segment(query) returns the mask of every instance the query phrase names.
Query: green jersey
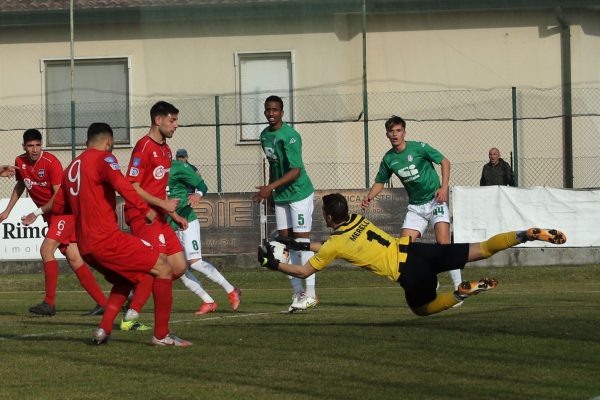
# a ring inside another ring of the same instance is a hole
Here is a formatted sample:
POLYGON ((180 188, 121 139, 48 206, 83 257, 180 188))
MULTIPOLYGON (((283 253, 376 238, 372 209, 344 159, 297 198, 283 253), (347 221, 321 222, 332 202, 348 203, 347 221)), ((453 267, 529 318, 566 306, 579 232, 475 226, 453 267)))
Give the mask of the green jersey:
POLYGON ((376 183, 384 183, 388 181, 393 174, 399 177, 407 192, 410 204, 418 205, 426 203, 430 201, 435 197, 435 193, 440 187, 440 180, 437 173, 432 163, 440 164, 444 157, 440 152, 426 143, 411 141, 406 141, 406 147, 402 152, 397 152, 392 148, 385 154, 381 162, 379 170, 375 179, 376 183))
MULTIPOLYGON (((188 188, 192 187, 200 191, 204 195, 207 191, 207 187, 204 181, 192 168, 189 164, 175 160, 173 160, 169 172, 169 177, 167 189, 167 194, 169 198, 178 198, 180 201, 176 210, 177 214, 184 218, 188 221, 192 221, 197 219, 195 211, 188 203, 188 188)), ((174 229, 179 229, 179 225, 168 216, 168 221, 174 229)))
POLYGON ((290 183, 275 189, 273 196, 275 203, 289 203, 299 201, 304 199, 314 192, 314 188, 312 183, 305 170, 302 159, 302 143, 300 135, 291 127, 287 124, 283 123, 282 127, 275 131, 271 131, 267 127, 261 132, 260 139, 261 145, 269 163, 269 175, 270 183, 280 178, 291 169, 296 168, 300 168, 300 175, 297 179, 290 183))

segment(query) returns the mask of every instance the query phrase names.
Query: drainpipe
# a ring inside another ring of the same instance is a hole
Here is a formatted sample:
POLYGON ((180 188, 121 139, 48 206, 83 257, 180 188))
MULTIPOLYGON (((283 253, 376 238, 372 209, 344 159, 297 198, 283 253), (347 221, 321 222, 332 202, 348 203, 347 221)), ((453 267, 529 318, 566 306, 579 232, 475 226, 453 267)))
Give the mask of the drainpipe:
POLYGON ((572 93, 571 70, 570 26, 563 14, 561 6, 556 8, 556 17, 559 24, 560 30, 561 58, 561 76, 562 98, 563 143, 563 182, 564 188, 573 188, 573 148, 572 125, 572 93))

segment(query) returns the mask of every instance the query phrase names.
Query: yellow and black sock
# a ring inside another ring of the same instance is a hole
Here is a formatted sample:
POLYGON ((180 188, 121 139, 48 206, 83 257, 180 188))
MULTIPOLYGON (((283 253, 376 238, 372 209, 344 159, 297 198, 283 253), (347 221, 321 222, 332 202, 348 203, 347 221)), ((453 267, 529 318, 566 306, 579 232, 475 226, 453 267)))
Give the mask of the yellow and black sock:
POLYGON ((518 237, 518 232, 514 231, 498 234, 485 241, 480 243, 481 254, 485 257, 489 257, 498 252, 517 245, 523 242, 518 237))
POLYGON ((448 293, 438 293, 435 299, 429 303, 423 306, 415 308, 411 308, 413 312, 417 315, 421 316, 425 316, 437 313, 443 311, 452 307, 460 302, 456 297, 452 291, 448 293))

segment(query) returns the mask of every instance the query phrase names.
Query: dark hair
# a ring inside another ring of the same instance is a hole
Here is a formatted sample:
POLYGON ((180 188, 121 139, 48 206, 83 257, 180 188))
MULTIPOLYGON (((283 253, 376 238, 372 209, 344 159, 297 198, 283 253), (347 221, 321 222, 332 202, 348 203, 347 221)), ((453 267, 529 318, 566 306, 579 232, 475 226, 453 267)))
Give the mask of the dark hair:
POLYGON ((283 101, 280 96, 272 95, 268 97, 267 98, 265 101, 265 106, 267 102, 275 102, 279 103, 282 111, 284 107, 283 102, 283 101))
POLYGON ((87 140, 92 141, 98 137, 103 134, 109 134, 112 138, 113 134, 113 129, 106 123, 100 122, 96 122, 91 124, 88 128, 87 133, 87 140))
POLYGON ((154 124, 154 120, 156 116, 166 116, 170 114, 178 114, 179 110, 173 105, 167 102, 163 101, 159 101, 153 105, 150 111, 151 121, 152 125, 154 124))
POLYGON ((40 131, 36 129, 27 129, 23 134, 23 144, 25 144, 25 143, 33 140, 37 140, 42 141, 42 135, 40 131))
POLYGON ((392 117, 388 119, 385 123, 386 132, 390 131, 393 126, 400 125, 404 128, 406 128, 406 123, 404 119, 398 116, 393 115, 392 117))
POLYGON ((344 196, 339 193, 334 193, 327 195, 323 196, 323 207, 325 215, 330 215, 334 223, 341 223, 347 221, 349 218, 348 205, 346 200, 344 196))

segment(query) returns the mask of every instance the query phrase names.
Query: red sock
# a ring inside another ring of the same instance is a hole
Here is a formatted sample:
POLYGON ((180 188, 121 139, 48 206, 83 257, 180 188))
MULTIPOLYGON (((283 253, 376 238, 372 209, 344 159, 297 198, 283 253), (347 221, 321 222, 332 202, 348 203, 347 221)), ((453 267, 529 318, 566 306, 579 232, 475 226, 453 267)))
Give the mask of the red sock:
POLYGON ((107 299, 97 282, 92 272, 88 266, 84 263, 78 268, 74 270, 75 273, 80 282, 81 286, 84 288, 97 304, 103 307, 106 307, 107 299))
POLYGON ((169 332, 169 323, 172 305, 172 280, 168 279, 154 278, 153 290, 154 306, 154 315, 155 319, 154 336, 158 339, 164 338, 169 332))
POLYGON ((116 317, 119 313, 132 287, 132 285, 128 282, 122 282, 114 285, 109 296, 99 327, 105 330, 107 334, 111 333, 114 321, 116 317))
POLYGON ((58 262, 59 261, 55 260, 44 262, 45 286, 45 295, 44 302, 45 302, 51 305, 55 305, 55 300, 56 292, 59 270, 58 262))
POLYGON ((144 274, 142 279, 135 285, 133 297, 131 300, 129 308, 141 313, 143 307, 147 302, 153 290, 154 277, 148 274, 144 274))

